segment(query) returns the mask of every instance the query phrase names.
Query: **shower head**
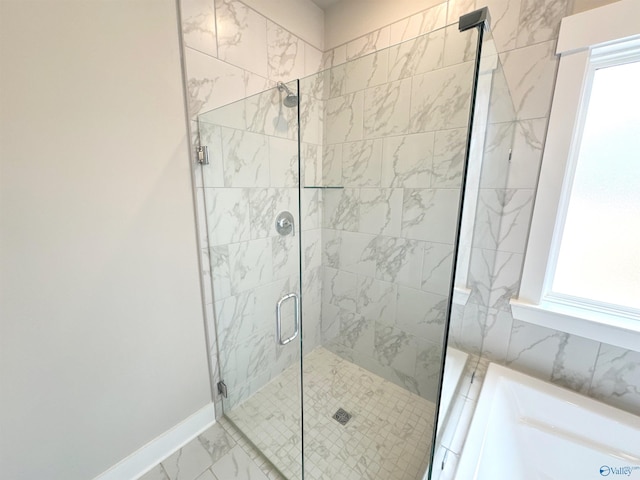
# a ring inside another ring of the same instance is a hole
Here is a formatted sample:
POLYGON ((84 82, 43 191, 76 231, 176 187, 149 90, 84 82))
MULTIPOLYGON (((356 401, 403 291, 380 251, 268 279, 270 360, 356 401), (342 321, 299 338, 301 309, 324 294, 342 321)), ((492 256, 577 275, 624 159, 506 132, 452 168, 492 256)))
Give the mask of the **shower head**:
POLYGON ((276 86, 279 91, 287 94, 283 101, 283 105, 288 108, 297 107, 298 103, 298 96, 293 93, 283 82, 278 82, 276 86))

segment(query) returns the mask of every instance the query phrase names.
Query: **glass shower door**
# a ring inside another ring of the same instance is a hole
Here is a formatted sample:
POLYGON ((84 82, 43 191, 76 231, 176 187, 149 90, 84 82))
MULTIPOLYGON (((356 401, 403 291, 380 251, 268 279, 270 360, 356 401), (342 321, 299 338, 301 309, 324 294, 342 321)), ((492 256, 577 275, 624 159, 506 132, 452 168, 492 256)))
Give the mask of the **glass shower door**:
POLYGON ((301 405, 300 382, 301 363, 300 258, 298 125, 297 82, 292 82, 202 114, 198 119, 200 145, 208 148, 208 164, 202 167, 202 183, 205 197, 215 325, 209 325, 209 337, 217 340, 222 408, 224 414, 288 479, 302 479, 301 405))

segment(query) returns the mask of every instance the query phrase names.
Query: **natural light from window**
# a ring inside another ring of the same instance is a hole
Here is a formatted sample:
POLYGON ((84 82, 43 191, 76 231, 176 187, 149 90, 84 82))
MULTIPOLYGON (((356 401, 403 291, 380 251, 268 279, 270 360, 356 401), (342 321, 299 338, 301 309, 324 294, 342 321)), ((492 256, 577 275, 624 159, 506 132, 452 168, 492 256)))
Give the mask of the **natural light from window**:
POLYGON ((636 62, 599 69, 595 71, 574 178, 551 289, 554 294, 582 298, 595 302, 617 305, 627 309, 640 309, 640 62, 636 62))

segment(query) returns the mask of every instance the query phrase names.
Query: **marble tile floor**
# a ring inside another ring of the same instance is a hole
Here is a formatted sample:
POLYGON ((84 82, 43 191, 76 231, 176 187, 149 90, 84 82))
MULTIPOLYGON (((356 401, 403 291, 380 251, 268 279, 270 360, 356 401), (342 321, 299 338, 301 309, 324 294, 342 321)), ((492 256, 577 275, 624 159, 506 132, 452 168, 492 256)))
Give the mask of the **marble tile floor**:
MULTIPOLYGON (((305 480, 421 480, 426 469, 435 409, 434 404, 346 360, 319 346, 304 357, 304 384, 305 480), (338 408, 343 408, 353 416, 344 427, 331 417, 338 408)), ((274 379, 209 429, 144 475, 140 480, 301 480, 300 396, 299 367, 295 364, 274 379)))
MULTIPOLYGON (((424 399, 346 360, 319 346, 304 357, 304 404, 305 480, 421 480, 427 467, 435 405, 424 399), (331 417, 339 408, 344 409, 353 416, 345 426, 341 425, 331 417)), ((299 427, 300 423, 299 367, 294 365, 275 378, 243 403, 227 414, 229 418, 289 480, 301 479, 300 443, 299 427)))
POLYGON ((285 480, 264 456, 260 454, 230 422, 223 418, 196 438, 145 474, 138 480, 285 480))

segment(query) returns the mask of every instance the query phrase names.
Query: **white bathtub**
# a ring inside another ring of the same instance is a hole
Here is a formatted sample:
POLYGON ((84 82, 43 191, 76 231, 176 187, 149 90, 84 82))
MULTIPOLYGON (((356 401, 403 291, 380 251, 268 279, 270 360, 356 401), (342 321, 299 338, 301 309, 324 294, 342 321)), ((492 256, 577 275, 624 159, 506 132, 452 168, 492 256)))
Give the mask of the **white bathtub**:
POLYGON ((541 479, 576 480, 629 478, 640 479, 640 418, 581 395, 495 364, 490 364, 457 467, 455 480, 534 480, 541 479))

